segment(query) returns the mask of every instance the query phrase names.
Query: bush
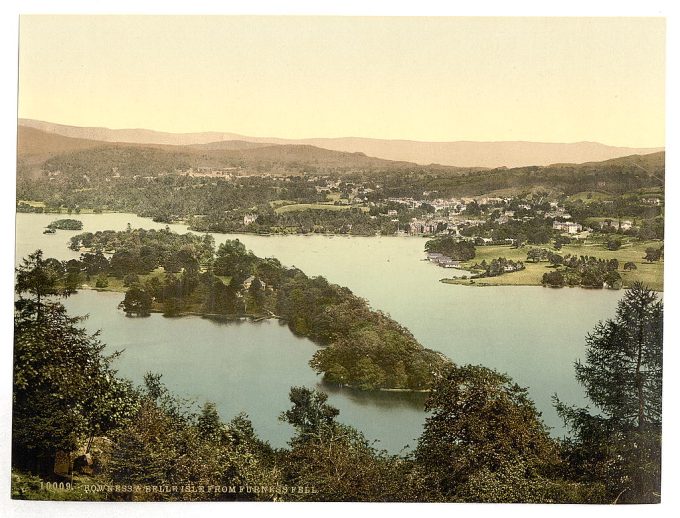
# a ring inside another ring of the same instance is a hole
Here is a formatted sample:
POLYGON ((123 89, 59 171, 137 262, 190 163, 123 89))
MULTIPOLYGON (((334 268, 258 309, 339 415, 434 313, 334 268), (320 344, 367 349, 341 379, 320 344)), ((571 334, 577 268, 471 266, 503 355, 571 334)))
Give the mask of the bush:
POLYGON ((622 242, 620 239, 616 238, 607 241, 606 246, 607 249, 613 251, 620 249, 622 242))

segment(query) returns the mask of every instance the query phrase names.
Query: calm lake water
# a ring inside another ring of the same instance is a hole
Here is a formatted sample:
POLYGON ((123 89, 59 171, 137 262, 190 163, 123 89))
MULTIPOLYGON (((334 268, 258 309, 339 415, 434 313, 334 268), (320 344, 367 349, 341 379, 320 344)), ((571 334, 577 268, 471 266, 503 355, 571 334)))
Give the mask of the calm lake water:
MULTIPOLYGON (((481 364, 509 374, 519 385, 529 387, 531 397, 556 436, 563 433, 562 424, 551 405, 551 396, 556 393, 566 402, 583 404, 583 390, 574 380, 573 362, 584 355, 584 338, 597 322, 613 316, 622 291, 570 289, 553 290, 540 287, 473 287, 441 284, 438 280, 453 273, 423 261, 425 239, 406 237, 266 236, 213 234, 217 243, 237 237, 259 257, 277 257, 285 265, 296 266, 309 275, 321 275, 365 298, 373 308, 382 310, 410 329, 422 345, 442 352, 459 364, 481 364)), ((169 389, 180 395, 215 402, 225 421, 243 410, 249 414, 260 436, 277 446, 284 446, 292 431, 276 417, 289 406, 287 397, 289 386, 302 385, 327 391, 331 403, 340 409, 340 420, 361 429, 369 439, 379 439, 377 446, 396 452, 406 445, 414 446, 425 418, 421 396, 397 394, 365 394, 323 386, 307 363, 318 346, 295 336, 275 321, 222 324, 195 317, 168 319, 156 314, 144 319, 126 318, 116 307, 122 294, 82 291, 66 301, 71 313, 91 315, 84 325, 91 330, 102 329, 102 339, 113 350, 126 349, 117 364, 120 374, 140 383, 146 371, 160 372, 169 389)), ((64 259, 80 257, 67 248, 68 239, 78 231, 60 231, 53 235, 42 235, 43 228, 59 216, 40 214, 17 214, 17 259, 40 248, 49 256, 64 259)), ((83 214, 76 217, 84 223, 83 231, 124 230, 129 222, 133 228, 162 228, 166 226, 129 214, 83 214)), ((170 225, 174 231, 186 232, 184 225, 170 225)))

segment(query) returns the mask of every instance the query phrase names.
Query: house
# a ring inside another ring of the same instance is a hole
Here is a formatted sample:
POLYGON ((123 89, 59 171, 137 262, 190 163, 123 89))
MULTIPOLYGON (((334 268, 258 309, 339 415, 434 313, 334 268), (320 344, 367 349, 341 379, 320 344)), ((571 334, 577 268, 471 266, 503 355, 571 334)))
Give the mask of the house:
POLYGON ((447 257, 443 257, 437 261, 437 264, 442 267, 447 268, 455 268, 459 267, 460 263, 460 261, 458 261, 451 259, 447 257))
POLYGON ((609 228, 613 228, 619 230, 628 230, 632 228, 632 222, 628 220, 620 221, 607 220, 600 222, 600 229, 609 228))
POLYGON ((260 282, 262 289, 266 289, 266 283, 260 279, 254 276, 249 276, 243 283, 243 288, 247 290, 250 289, 251 286, 254 280, 256 279, 260 282))
POLYGON ((569 234, 574 234, 578 233, 582 231, 582 225, 578 223, 570 222, 565 222, 553 221, 553 230, 559 230, 565 232, 569 234))
POLYGON ((257 220, 258 216, 257 214, 246 214, 243 219, 243 224, 247 226, 253 223, 257 220))

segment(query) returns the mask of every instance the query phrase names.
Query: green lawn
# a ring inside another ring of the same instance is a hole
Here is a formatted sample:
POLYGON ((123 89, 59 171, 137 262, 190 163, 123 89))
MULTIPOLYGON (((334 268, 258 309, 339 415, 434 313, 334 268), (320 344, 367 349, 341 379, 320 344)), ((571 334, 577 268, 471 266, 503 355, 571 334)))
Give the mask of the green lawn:
MULTIPOLYGON (((98 291, 119 292, 127 292, 128 287, 124 286, 124 279, 111 276, 107 276, 108 284, 107 288, 95 288, 97 277, 93 276, 90 281, 86 281, 82 284, 85 284, 91 288, 98 291)), ((165 276, 165 270, 161 267, 159 267, 148 274, 144 275, 139 275, 139 280, 142 284, 153 277, 157 277, 162 282, 165 276)), ((226 285, 230 284, 231 276, 215 276, 219 279, 226 285)))
MULTIPOLYGON (((647 241, 643 242, 633 241, 624 242, 623 246, 617 251, 606 250, 601 242, 594 241, 581 245, 566 245, 558 252, 548 245, 536 246, 540 248, 547 248, 563 256, 568 254, 575 255, 588 255, 607 260, 616 258, 619 262, 619 271, 625 286, 629 286, 636 281, 642 281, 653 289, 659 291, 663 291, 663 260, 652 264, 643 262, 646 247, 659 248, 663 243, 659 241, 647 241), (623 270, 623 265, 627 262, 634 262, 638 269, 629 272, 623 270)), ((462 268, 469 268, 475 263, 479 263, 483 260, 489 261, 502 257, 515 261, 522 260, 527 269, 517 272, 508 273, 495 277, 476 279, 471 284, 469 279, 447 279, 443 281, 451 284, 498 285, 541 285, 543 273, 553 271, 548 262, 533 263, 526 261, 526 255, 530 245, 518 249, 512 248, 508 245, 498 246, 481 246, 476 248, 476 257, 471 261, 461 263, 462 268)))
MULTIPOLYGON (((120 292, 126 292, 128 288, 124 284, 123 278, 119 278, 112 276, 107 276, 108 284, 107 288, 95 288, 97 276, 92 276, 90 281, 86 281, 82 283, 87 285, 91 288, 99 291, 120 292)), ((145 275, 139 275, 139 280, 142 284, 153 277, 157 277, 162 281, 165 275, 165 270, 161 267, 160 267, 145 275)))
MULTIPOLYGON (((338 211, 347 210, 351 208, 356 208, 356 206, 344 205, 338 205, 323 203, 316 203, 314 204, 297 204, 280 206, 275 209, 275 213, 280 214, 286 212, 309 210, 325 210, 338 211)), ((365 211, 369 209, 365 207, 358 207, 365 211)))
POLYGON ((269 202, 270 206, 275 209, 282 206, 289 205, 294 205, 296 202, 289 200, 275 200, 269 202))
POLYGON ((590 202, 606 200, 612 199, 613 197, 611 194, 603 192, 597 191, 584 191, 568 196, 569 201, 575 201, 580 200, 586 203, 590 202))

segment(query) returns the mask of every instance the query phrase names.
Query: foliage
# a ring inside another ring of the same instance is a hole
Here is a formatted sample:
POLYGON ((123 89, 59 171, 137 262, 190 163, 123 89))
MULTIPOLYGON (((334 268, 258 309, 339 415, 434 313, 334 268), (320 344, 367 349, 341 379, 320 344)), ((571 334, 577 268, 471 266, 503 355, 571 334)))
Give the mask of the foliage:
POLYGON ((104 345, 77 325, 81 319, 68 316, 63 306, 57 303, 42 304, 39 319, 33 318, 33 312, 24 310, 18 302, 15 318, 14 367, 13 399, 14 403, 12 448, 15 461, 20 466, 42 469, 48 466, 57 450, 72 451, 86 438, 108 432, 123 425, 135 407, 135 399, 128 384, 116 378, 111 366, 114 356, 102 356, 104 345))
POLYGON ((83 222, 78 220, 72 219, 61 219, 53 221, 49 224, 47 228, 55 229, 68 230, 82 230, 83 226, 83 222))
POLYGON ((527 256, 535 259, 545 257, 556 267, 563 267, 559 270, 544 273, 542 277, 542 285, 551 287, 578 286, 589 288, 601 288, 620 289, 622 285, 622 278, 618 272, 619 264, 618 259, 600 259, 590 256, 577 256, 568 254, 563 257, 544 249, 530 249, 527 256))
POLYGON ((133 284, 128 290, 122 303, 123 309, 127 315, 146 316, 150 315, 150 311, 152 303, 152 296, 138 284, 133 284))
POLYGON ((593 332, 586 337, 586 361, 575 363, 576 378, 584 387, 589 398, 599 410, 599 414, 592 415, 588 410, 569 407, 555 398, 558 411, 572 430, 575 438, 567 443, 567 451, 579 477, 602 481, 606 485, 611 501, 642 503, 658 502, 660 497, 662 349, 663 307, 656 294, 639 283, 635 283, 625 294, 619 303, 615 317, 597 325, 593 332))
POLYGON ((326 404, 327 396, 322 393, 302 387, 292 387, 290 393, 290 399, 294 406, 279 417, 294 426, 297 432, 291 441, 291 449, 283 455, 285 480, 290 486, 314 488, 314 492, 288 495, 290 500, 318 501, 385 501, 404 500, 410 491, 406 484, 410 478, 404 462, 398 458, 389 456, 372 448, 363 435, 353 428, 336 422, 337 409, 326 404))
POLYGON ((650 247, 645 250, 646 253, 643 259, 648 262, 655 262, 660 260, 663 254, 663 247, 657 249, 650 247))
POLYGON ((471 268, 474 270, 481 270, 481 273, 476 276, 479 277, 496 277, 505 273, 523 270, 525 267, 521 260, 516 262, 503 257, 501 257, 496 259, 495 258, 488 262, 484 260, 480 263, 475 263, 471 268))
POLYGON ((605 245, 608 250, 615 251, 621 248, 622 243, 621 239, 615 238, 607 240, 606 245, 605 245))
POLYGON ((564 275, 559 271, 554 271, 552 272, 547 272, 543 274, 542 281, 543 285, 545 285, 556 288, 565 287, 565 282, 564 275))
POLYGON ((40 307, 45 297, 54 296, 67 297, 75 292, 76 286, 71 283, 67 282, 68 278, 63 264, 57 260, 52 258, 44 259, 42 250, 37 250, 26 258, 22 259, 22 263, 16 270, 15 292, 20 295, 29 293, 37 307, 40 307))
POLYGON ((304 387, 292 387, 289 394, 289 398, 294 407, 286 411, 281 414, 280 419, 294 426, 297 432, 297 440, 305 440, 311 437, 323 435, 336 424, 334 420, 339 413, 338 409, 327 404, 328 395, 324 393, 310 390, 304 387))
MULTIPOLYGON (((350 290, 327 282, 323 277, 309 277, 295 268, 285 268, 277 260, 258 258, 238 240, 227 240, 214 250, 214 241, 188 233, 181 235, 168 231, 129 230, 124 232, 107 231, 82 234, 72 237, 72 247, 78 249, 84 246, 93 250, 115 250, 107 267, 103 254, 83 254, 74 267, 81 271, 101 270, 126 279, 163 266, 166 276, 152 275, 129 288, 121 305, 127 314, 146 315, 153 309, 162 311, 165 316, 174 317, 189 311, 217 315, 277 315, 287 323, 292 332, 328 346, 315 354, 310 364, 328 381, 365 390, 392 388, 421 390, 430 387, 433 375, 449 362, 438 353, 422 348, 409 331, 381 312, 371 310, 365 301, 352 294, 350 290), (230 278, 225 285, 224 277, 230 278)), ((505 271, 505 266, 522 267, 521 263, 501 262, 491 264, 492 268, 505 271)), ((475 247, 465 244, 471 251, 475 247)))
POLYGON ((416 461, 421 465, 429 484, 446 499, 464 500, 469 493, 480 499, 480 480, 492 478, 496 482, 488 482, 490 493, 484 496, 484 501, 518 501, 543 483, 550 469, 558 462, 557 449, 525 389, 512 382, 508 376, 480 366, 450 367, 437 382, 426 402, 426 409, 430 412, 416 450, 416 461), (528 489, 524 490, 515 481, 518 476, 528 489), (515 490, 507 492, 512 486, 515 490))
POLYGON ((425 245, 426 252, 436 252, 444 254, 454 260, 465 261, 473 259, 475 256, 475 247, 472 243, 465 241, 458 241, 451 237, 444 237, 427 241, 425 245))
POLYGON ((239 486, 257 486, 276 487, 279 483, 278 469, 266 465, 266 458, 262 453, 268 449, 255 436, 247 417, 239 416, 226 425, 221 423, 213 407, 207 404, 198 415, 183 402, 170 395, 160 381, 160 376, 147 376, 147 385, 141 396, 141 404, 127 428, 113 435, 114 445, 106 473, 114 484, 166 485, 176 489, 165 492, 134 493, 135 500, 271 500, 277 495, 265 492, 239 492, 239 486), (180 491, 179 486, 204 485, 205 492, 180 491), (228 490, 209 491, 216 487, 228 490), (229 486, 235 487, 235 491, 228 492, 229 486))

